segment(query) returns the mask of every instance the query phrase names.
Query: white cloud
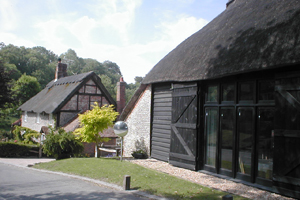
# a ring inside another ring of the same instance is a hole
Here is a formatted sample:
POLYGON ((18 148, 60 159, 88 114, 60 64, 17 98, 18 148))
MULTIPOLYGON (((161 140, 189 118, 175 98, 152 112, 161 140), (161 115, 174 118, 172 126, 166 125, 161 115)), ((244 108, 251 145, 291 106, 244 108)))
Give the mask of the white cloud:
POLYGON ((122 0, 124 1, 116 0, 112 0, 108 1, 102 1, 95 5, 89 7, 90 11, 94 14, 95 14, 96 18, 95 20, 99 23, 100 26, 106 29, 113 29, 110 31, 117 32, 122 41, 124 45, 128 44, 129 40, 129 31, 133 22, 135 18, 135 14, 136 10, 141 4, 142 0, 122 0))
POLYGON ((4 42, 6 44, 4 45, 12 44, 16 46, 20 46, 31 47, 38 46, 33 42, 29 41, 29 40, 18 37, 14 34, 6 32, 4 32, 0 31, 1 39, 0 37, 0 42, 4 42))
POLYGON ((15 10, 15 8, 16 2, 12 0, 1 0, 0 11, 0 19, 1 29, 8 31, 13 30, 17 27, 18 21, 17 17, 17 13, 15 10))
POLYGON ((162 30, 164 37, 168 38, 172 43, 177 45, 188 37, 194 33, 199 30, 209 22, 204 19, 200 18, 201 19, 198 19, 194 17, 184 16, 180 16, 177 21, 173 22, 162 22, 160 26, 159 26, 162 30))

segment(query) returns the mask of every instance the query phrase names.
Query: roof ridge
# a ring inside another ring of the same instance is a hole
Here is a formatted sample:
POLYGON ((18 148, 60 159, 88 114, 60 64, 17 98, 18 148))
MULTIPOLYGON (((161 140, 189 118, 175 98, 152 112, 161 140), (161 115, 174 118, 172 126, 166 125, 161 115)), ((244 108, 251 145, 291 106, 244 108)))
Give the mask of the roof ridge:
POLYGON ((58 85, 62 85, 67 84, 80 82, 90 75, 94 73, 95 72, 91 71, 89 72, 83 73, 70 76, 63 77, 55 81, 56 80, 53 80, 46 85, 46 88, 50 89, 51 88, 54 86, 58 85))

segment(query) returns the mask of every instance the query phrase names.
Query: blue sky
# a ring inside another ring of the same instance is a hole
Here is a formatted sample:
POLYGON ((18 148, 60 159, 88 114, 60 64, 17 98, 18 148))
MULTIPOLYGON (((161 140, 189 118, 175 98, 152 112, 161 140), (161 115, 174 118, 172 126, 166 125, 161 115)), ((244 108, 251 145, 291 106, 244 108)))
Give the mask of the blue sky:
POLYGON ((126 82, 130 83, 134 82, 134 76, 140 76, 144 77, 155 64, 185 39, 200 29, 227 8, 226 7, 227 0, 84 0, 0 0, 0 42, 4 42, 6 45, 10 44, 27 47, 42 46, 58 55, 65 52, 69 49, 74 49, 78 57, 95 59, 101 62, 108 60, 117 63, 120 68, 126 82))

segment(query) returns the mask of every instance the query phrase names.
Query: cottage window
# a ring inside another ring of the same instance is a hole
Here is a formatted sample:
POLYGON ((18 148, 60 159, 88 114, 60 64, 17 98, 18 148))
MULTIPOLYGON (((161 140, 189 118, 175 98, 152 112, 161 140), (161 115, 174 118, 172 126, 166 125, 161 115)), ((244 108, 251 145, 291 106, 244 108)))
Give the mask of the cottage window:
POLYGON ((40 113, 37 113, 36 119, 36 123, 40 123, 40 113))
POLYGON ((27 122, 28 116, 27 111, 25 111, 24 117, 24 121, 27 122))

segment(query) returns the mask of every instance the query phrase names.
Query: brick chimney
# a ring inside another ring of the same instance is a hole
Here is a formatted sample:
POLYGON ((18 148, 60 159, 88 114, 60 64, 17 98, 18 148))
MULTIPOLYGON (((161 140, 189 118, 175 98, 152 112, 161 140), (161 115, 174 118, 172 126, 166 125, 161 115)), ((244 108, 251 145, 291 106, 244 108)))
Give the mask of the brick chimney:
POLYGON ((58 63, 56 68, 55 77, 55 81, 56 81, 60 78, 68 76, 67 75, 67 64, 65 64, 61 63, 61 58, 58 58, 58 63))
POLYGON ((116 96, 117 106, 117 110, 119 113, 120 115, 123 110, 125 106, 126 102, 125 90, 126 82, 124 82, 123 77, 120 77, 120 81, 117 84, 117 92, 116 96))

